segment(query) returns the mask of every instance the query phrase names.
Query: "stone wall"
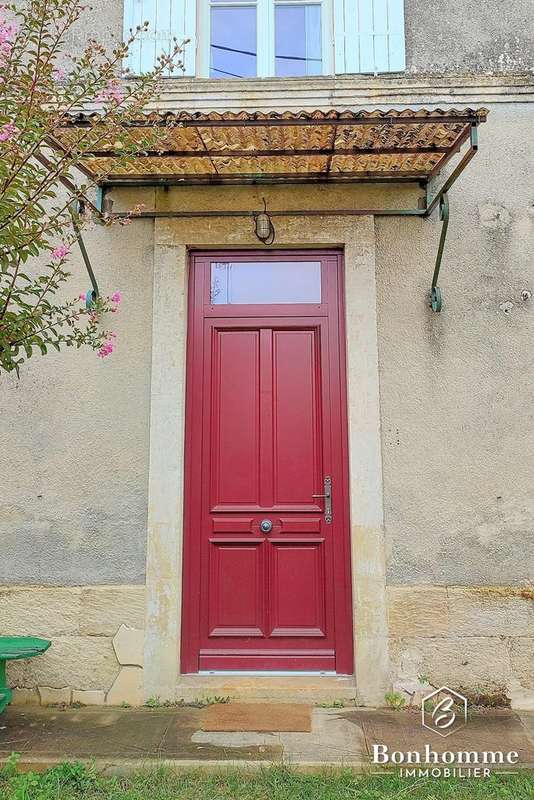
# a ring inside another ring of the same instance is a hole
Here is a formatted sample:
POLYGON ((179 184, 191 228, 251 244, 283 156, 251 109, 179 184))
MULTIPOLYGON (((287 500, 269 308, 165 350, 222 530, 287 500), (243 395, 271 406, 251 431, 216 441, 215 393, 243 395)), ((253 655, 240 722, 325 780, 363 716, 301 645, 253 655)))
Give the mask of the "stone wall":
POLYGON ((417 682, 466 690, 472 693, 507 695, 517 707, 524 707, 527 700, 530 706, 534 699, 534 590, 530 588, 487 586, 467 587, 455 586, 390 586, 387 593, 392 684, 401 691, 414 686, 417 682))
POLYGON ((44 655, 30 659, 8 662, 8 679, 11 686, 16 687, 15 702, 70 703, 119 705, 123 703, 133 705, 142 704, 144 601, 144 586, 119 586, 65 587, 12 587, 0 589, 0 615, 2 635, 31 635, 52 639, 52 645, 44 655))
MULTIPOLYGON (((387 590, 391 683, 409 702, 415 685, 420 684, 443 685, 477 694, 508 696, 515 707, 530 707, 534 700, 534 591, 530 588, 495 586, 462 587, 458 586, 389 586, 387 590)), ((8 663, 9 684, 15 688, 14 703, 103 705, 143 704, 143 667, 144 588, 138 586, 92 587, 12 587, 0 589, 0 616, 4 635, 37 635, 52 639, 52 647, 42 657, 8 663)), ((202 679, 197 679, 192 690, 195 696, 204 694, 202 679)), ((231 690, 236 696, 246 690, 246 680, 231 690)), ((354 694, 349 685, 346 691, 348 698, 354 694)), ((188 690, 185 684, 180 694, 188 690)))

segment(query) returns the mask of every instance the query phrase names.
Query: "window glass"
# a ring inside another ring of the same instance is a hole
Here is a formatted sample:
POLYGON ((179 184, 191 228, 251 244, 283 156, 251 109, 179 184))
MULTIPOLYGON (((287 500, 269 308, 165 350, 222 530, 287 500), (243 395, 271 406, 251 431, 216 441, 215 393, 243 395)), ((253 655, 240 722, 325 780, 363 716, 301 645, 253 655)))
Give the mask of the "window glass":
POLYGON ((223 78, 232 77, 256 77, 257 48, 256 9, 255 5, 233 4, 212 0, 210 12, 211 39, 210 44, 210 76, 223 78))
POLYGON ((321 21, 321 7, 318 3, 313 5, 301 4, 277 3, 275 7, 275 74, 280 77, 289 76, 312 75, 322 74, 321 21))
POLYGON ((253 262, 211 262, 211 304, 268 304, 321 303, 321 261, 255 261, 253 262))

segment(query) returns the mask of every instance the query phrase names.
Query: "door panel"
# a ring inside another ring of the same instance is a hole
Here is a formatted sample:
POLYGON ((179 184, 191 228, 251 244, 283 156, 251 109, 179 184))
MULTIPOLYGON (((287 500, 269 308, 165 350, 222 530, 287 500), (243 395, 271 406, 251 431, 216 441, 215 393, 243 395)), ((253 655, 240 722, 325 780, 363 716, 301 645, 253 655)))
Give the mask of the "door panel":
POLYGON ((260 539, 222 537, 218 539, 211 538, 209 552, 210 579, 209 590, 209 636, 243 636, 247 637, 264 635, 264 622, 263 615, 265 603, 264 592, 264 547, 260 539), (247 580, 241 579, 246 574, 247 580))
POLYGON ((325 637, 325 599, 324 564, 324 539, 282 539, 278 538, 268 541, 272 548, 270 583, 272 593, 271 636, 284 637, 325 637))
POLYGON ((212 467, 213 505, 222 508, 227 504, 259 504, 259 480, 258 459, 259 437, 259 384, 258 375, 259 353, 259 330, 215 330, 213 340, 213 354, 214 388, 211 414, 214 458, 212 467))
POLYGON ((332 670, 342 673, 352 672, 352 649, 347 497, 346 431, 340 255, 329 253, 272 253, 267 254, 198 254, 192 259, 188 356, 187 438, 182 671, 223 669, 332 670), (277 274, 294 274, 286 290, 307 297, 302 277, 308 270, 321 285, 310 294, 322 302, 293 304, 285 299, 285 287, 272 284, 273 271, 261 266, 271 261, 277 274), (325 518, 324 478, 332 480, 333 519, 325 518), (240 303, 238 280, 246 287, 254 286, 254 305, 240 303), (270 276, 264 297, 276 297, 276 304, 262 303, 262 274, 270 276), (249 271, 259 268, 257 277, 249 271))
POLYGON ((312 495, 316 488, 318 476, 322 474, 318 442, 320 431, 316 373, 319 367, 317 360, 317 329, 307 330, 273 330, 273 353, 272 366, 273 376, 274 458, 274 504, 313 504, 312 495))

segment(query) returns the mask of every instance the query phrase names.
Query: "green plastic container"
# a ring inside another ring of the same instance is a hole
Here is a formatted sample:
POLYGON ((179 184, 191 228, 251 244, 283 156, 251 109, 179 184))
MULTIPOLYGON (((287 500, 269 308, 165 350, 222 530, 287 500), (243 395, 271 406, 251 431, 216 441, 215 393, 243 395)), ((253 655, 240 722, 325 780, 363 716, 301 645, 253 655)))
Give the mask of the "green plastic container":
POLYGON ((0 636, 0 714, 11 701, 12 697, 12 690, 7 686, 6 671, 6 663, 10 660, 16 660, 30 658, 44 653, 51 646, 51 641, 34 637, 4 637, 0 636))

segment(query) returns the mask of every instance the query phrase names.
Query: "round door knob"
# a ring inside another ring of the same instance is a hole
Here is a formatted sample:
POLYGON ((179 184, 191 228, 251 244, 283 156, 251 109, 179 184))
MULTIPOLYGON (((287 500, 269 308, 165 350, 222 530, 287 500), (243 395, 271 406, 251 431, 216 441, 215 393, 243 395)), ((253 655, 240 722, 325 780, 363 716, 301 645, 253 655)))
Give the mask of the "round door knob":
POLYGON ((260 526, 261 531, 265 533, 268 533, 272 531, 273 525, 272 521, 268 519, 265 519, 261 521, 260 526))

